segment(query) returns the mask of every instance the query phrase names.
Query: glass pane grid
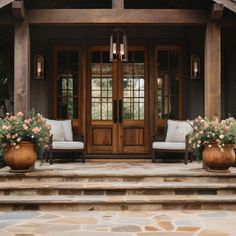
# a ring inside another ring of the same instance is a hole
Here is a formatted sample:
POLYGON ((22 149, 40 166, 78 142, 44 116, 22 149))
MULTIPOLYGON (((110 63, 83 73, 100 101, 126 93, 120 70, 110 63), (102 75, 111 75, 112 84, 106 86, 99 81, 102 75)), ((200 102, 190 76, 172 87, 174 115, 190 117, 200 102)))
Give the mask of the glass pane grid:
POLYGON ((92 116, 92 120, 112 120, 112 64, 107 61, 108 56, 107 58, 106 52, 96 52, 96 60, 100 62, 98 63, 92 63, 92 68, 91 89, 91 95, 92 99, 91 100, 92 104, 91 109, 92 116))
POLYGON ((58 118, 70 119, 77 118, 78 118, 78 82, 79 78, 78 76, 79 62, 79 58, 78 51, 74 51, 66 50, 64 51, 58 51, 57 56, 57 70, 59 74, 59 79, 57 82, 57 110, 58 118))
POLYGON ((125 63, 124 66, 123 92, 123 104, 124 102, 123 108, 124 112, 123 117, 124 119, 139 120, 144 120, 144 98, 145 100, 144 93, 144 63, 142 62, 135 62, 134 58, 135 60, 134 52, 132 52, 133 55, 131 56, 133 62, 125 63))

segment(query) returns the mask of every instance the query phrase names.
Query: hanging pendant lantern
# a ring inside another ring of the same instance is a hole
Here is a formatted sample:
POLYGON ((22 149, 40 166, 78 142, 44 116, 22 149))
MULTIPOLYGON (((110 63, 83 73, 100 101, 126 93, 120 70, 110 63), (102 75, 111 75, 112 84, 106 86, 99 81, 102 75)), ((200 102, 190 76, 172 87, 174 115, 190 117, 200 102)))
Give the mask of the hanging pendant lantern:
POLYGON ((110 37, 110 61, 123 61, 127 62, 128 60, 127 43, 127 38, 126 34, 122 29, 116 28, 112 33, 110 37))

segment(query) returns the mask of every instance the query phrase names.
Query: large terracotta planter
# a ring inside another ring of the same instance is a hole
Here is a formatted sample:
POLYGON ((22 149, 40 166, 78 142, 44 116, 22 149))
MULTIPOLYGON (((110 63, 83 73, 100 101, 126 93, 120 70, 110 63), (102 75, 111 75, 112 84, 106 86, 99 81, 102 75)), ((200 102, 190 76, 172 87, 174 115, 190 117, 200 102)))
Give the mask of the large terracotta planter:
POLYGON ((24 142, 19 143, 19 148, 14 147, 16 146, 8 146, 4 152, 4 159, 7 165, 11 168, 10 172, 19 172, 19 173, 32 171, 34 169, 34 165, 36 161, 37 157, 36 150, 35 152, 35 147, 33 143, 24 141, 24 142))
POLYGON ((233 165, 235 162, 235 154, 234 150, 233 145, 227 145, 221 149, 215 144, 212 144, 211 147, 207 146, 205 146, 203 153, 203 162, 205 163, 207 171, 222 172, 227 172, 229 171, 229 167, 233 165))

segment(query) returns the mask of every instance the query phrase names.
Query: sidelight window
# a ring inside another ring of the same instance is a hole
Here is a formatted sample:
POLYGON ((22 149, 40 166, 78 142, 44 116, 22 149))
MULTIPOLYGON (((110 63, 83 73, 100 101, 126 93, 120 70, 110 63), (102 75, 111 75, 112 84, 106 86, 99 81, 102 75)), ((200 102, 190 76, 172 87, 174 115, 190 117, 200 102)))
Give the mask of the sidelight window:
POLYGON ((157 96, 156 98, 158 119, 179 119, 180 109, 180 87, 181 83, 180 64, 180 50, 170 49, 163 50, 161 49, 157 51, 157 55, 156 62, 157 62, 156 67, 157 74, 156 81, 157 87, 156 85, 157 90, 156 92, 157 96))
POLYGON ((79 55, 78 51, 72 51, 67 50, 63 51, 57 51, 57 61, 56 59, 57 65, 57 84, 56 82, 57 90, 57 119, 75 119, 79 118, 79 109, 78 111, 79 103, 78 105, 79 99, 79 95, 78 91, 79 83, 78 85, 79 77, 79 55))

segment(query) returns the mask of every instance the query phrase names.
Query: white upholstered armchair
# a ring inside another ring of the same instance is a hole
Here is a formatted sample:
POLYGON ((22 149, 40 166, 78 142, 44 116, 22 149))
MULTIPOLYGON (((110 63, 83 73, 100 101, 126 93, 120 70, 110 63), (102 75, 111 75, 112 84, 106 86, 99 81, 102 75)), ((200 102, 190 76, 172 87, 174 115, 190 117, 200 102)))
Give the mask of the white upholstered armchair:
POLYGON ((191 152, 188 141, 188 135, 192 130, 192 128, 189 122, 189 121, 168 120, 167 123, 166 135, 165 140, 160 140, 158 136, 159 135, 154 136, 152 145, 153 151, 153 156, 152 161, 155 163, 158 156, 158 153, 171 153, 183 153, 185 158, 185 164, 189 163, 188 162, 189 155, 191 152))
POLYGON ((75 154, 78 155, 81 159, 83 163, 85 163, 84 150, 84 143, 83 136, 79 136, 73 135, 72 129, 72 125, 71 120, 65 120, 61 121, 57 120, 51 120, 47 119, 47 124, 51 126, 51 142, 48 149, 44 152, 52 165, 53 161, 53 157, 54 153, 62 153, 66 155, 67 153, 73 155, 71 154, 75 154))

